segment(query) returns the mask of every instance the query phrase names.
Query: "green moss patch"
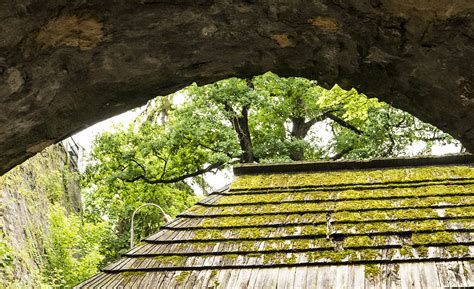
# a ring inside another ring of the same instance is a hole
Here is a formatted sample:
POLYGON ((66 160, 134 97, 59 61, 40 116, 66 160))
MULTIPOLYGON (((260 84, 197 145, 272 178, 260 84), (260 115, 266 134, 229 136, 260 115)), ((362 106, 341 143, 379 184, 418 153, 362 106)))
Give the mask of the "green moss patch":
POLYGON ((411 198, 397 199, 354 200, 340 201, 338 202, 326 201, 306 203, 288 203, 266 204, 238 206, 210 207, 206 207, 198 205, 194 206, 192 210, 187 212, 196 215, 228 215, 251 214, 278 213, 324 212, 340 211, 377 210, 404 208, 427 208, 442 205, 454 206, 455 205, 474 205, 474 195, 461 195, 459 196, 442 196, 419 198, 415 197, 411 198))
POLYGON ((180 283, 186 280, 189 276, 191 272, 189 271, 182 271, 177 275, 176 275, 175 279, 180 283))
POLYGON ((432 244, 449 243, 455 243, 456 241, 454 237, 454 233, 450 232, 436 232, 432 233, 417 233, 413 234, 412 238, 411 238, 414 244, 428 245, 432 244))
MULTIPOLYGON (((427 258, 429 246, 414 246, 406 245, 401 248, 388 248, 382 249, 378 248, 370 249, 338 249, 328 247, 321 250, 304 252, 301 253, 289 251, 285 246, 295 248, 299 246, 305 248, 315 246, 311 239, 303 243, 287 244, 279 243, 275 245, 268 244, 264 248, 277 248, 286 251, 267 253, 257 253, 239 254, 231 253, 225 254, 219 257, 214 257, 212 253, 200 256, 193 256, 196 263, 203 263, 212 258, 220 258, 220 264, 246 264, 250 263, 258 265, 268 265, 283 264, 290 265, 300 263, 323 263, 358 262, 389 261, 397 256, 401 256, 404 260, 415 258, 427 258)), ((443 249, 438 251, 442 253, 436 257, 447 258, 456 258, 468 256, 469 251, 468 246, 456 245, 451 246, 439 247, 443 249)), ((173 266, 178 267, 184 265, 187 256, 174 255, 172 256, 164 256, 154 257, 160 264, 160 266, 173 266)), ((354 245, 366 244, 361 240, 354 245)), ((181 277, 184 281, 188 276, 185 274, 181 277)), ((373 273, 377 271, 372 270, 368 270, 373 273)), ((371 267, 369 265, 369 269, 376 269, 371 267)))
MULTIPOLYGON (((437 212, 431 208, 423 209, 422 207, 417 209, 402 209, 386 211, 381 210, 367 211, 359 211, 361 212, 354 211, 346 211, 336 212, 331 216, 335 221, 342 222, 381 220, 413 219, 426 218, 438 218, 439 216, 437 212)), ((470 213, 474 216, 474 212, 470 213)))
POLYGON ((354 233, 361 234, 375 233, 392 232, 406 232, 429 231, 442 231, 449 227, 453 227, 457 226, 469 229, 474 228, 474 224, 471 219, 461 219, 457 220, 452 220, 448 221, 434 220, 412 221, 399 221, 375 223, 344 224, 336 224, 335 227, 336 231, 348 234, 354 233))
POLYGON ((380 267, 380 265, 376 264, 368 264, 364 266, 365 268, 365 276, 367 279, 371 279, 379 275, 381 270, 380 267))
POLYGON ((404 168, 392 169, 371 170, 349 171, 339 171, 308 173, 282 174, 256 175, 246 175, 237 177, 231 187, 233 189, 267 188, 267 187, 276 188, 280 188, 300 186, 314 186, 359 183, 368 183, 372 184, 377 183, 430 180, 449 179, 470 178, 474 178, 474 168, 467 166, 434 166, 432 167, 404 168))
POLYGON ((446 248, 447 251, 451 257, 463 257, 469 254, 469 248, 468 246, 458 245, 456 246, 451 246, 446 248))
POLYGON ((217 227, 224 228, 228 227, 245 226, 255 226, 273 224, 294 224, 311 222, 315 223, 322 222, 326 222, 326 214, 284 214, 268 216, 260 215, 252 216, 218 217, 209 218, 205 218, 195 227, 217 227))
POLYGON ((218 229, 198 229, 193 231, 194 233, 193 239, 198 240, 223 239, 250 239, 276 237, 306 235, 323 235, 327 233, 327 229, 326 225, 303 225, 305 226, 294 227, 280 227, 258 228, 240 228, 224 230, 218 229))
POLYGON ((142 276, 146 274, 146 272, 142 271, 127 271, 123 272, 120 272, 120 275, 127 278, 133 277, 137 277, 142 276))
POLYGON ((433 196, 464 195, 474 194, 474 184, 468 184, 466 185, 434 185, 421 187, 393 188, 371 188, 363 190, 356 190, 352 189, 337 191, 310 191, 266 192, 259 192, 251 194, 245 194, 227 195, 215 202, 214 205, 229 205, 233 204, 237 205, 241 204, 264 203, 296 201, 327 201, 367 199, 368 198, 378 198, 382 199, 391 198, 401 198, 405 197, 410 198, 416 197, 433 196))
POLYGON ((168 266, 178 266, 183 265, 187 258, 186 256, 178 255, 173 255, 169 256, 157 256, 153 258, 160 263, 160 264, 168 266))

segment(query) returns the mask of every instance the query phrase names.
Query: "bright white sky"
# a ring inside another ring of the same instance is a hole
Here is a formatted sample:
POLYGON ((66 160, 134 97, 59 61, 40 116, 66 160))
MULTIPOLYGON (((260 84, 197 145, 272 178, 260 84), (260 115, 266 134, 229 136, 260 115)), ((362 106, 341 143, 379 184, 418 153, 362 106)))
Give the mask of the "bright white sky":
POLYGON ((100 122, 81 131, 72 136, 77 143, 83 147, 86 154, 91 151, 92 143, 96 136, 104 132, 109 131, 114 131, 114 126, 121 125, 125 126, 130 123, 140 114, 143 109, 142 108, 138 108, 115 116, 100 122))
MULTIPOLYGON (((134 120, 145 108, 144 106, 131 110, 108 119, 98 123, 72 136, 76 142, 84 148, 84 157, 86 158, 91 149, 92 143, 96 136, 107 131, 114 131, 117 126, 126 126, 134 120)), ((228 170, 217 174, 208 174, 206 177, 207 182, 211 185, 214 190, 216 190, 230 183, 233 177, 232 171, 228 170)), ((453 144, 444 146, 439 145, 433 146, 433 155, 441 155, 455 153, 459 153, 460 147, 453 144)), ((330 133, 323 123, 319 123, 311 130, 317 131, 322 142, 327 142, 330 137, 330 133)), ((184 101, 184 95, 178 95, 174 101, 178 105, 184 101)), ((415 144, 414 143, 413 148, 414 153, 418 150, 422 149, 422 146, 415 144)), ((198 186, 192 186, 195 188, 197 195, 201 193, 198 186)), ((83 157, 83 163, 85 160, 83 157)))

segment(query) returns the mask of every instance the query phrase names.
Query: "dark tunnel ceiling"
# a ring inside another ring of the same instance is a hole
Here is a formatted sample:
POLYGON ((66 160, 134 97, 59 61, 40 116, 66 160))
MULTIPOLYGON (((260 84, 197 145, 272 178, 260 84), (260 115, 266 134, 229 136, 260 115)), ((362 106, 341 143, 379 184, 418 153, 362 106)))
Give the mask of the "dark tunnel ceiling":
POLYGON ((5 172, 47 146, 101 120, 139 105, 154 96, 168 94, 195 81, 202 84, 233 76, 247 77, 269 71, 285 76, 302 76, 317 80, 327 88, 337 83, 346 88, 354 87, 372 97, 377 97, 411 113, 458 138, 470 151, 474 151, 474 72, 474 0, 395 0, 250 1, 147 1, 65 1, 14 1, 0 0, 0 174, 5 172))

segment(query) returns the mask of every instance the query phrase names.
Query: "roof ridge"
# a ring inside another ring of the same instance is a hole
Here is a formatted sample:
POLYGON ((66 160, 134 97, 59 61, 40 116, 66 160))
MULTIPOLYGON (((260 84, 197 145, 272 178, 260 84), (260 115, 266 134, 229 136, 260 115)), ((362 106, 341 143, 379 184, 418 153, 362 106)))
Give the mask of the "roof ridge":
POLYGON ((387 168, 410 167, 449 165, 474 164, 474 155, 466 153, 462 154, 456 154, 441 156, 419 157, 383 158, 358 161, 354 160, 344 161, 316 161, 284 163, 264 164, 242 164, 233 168, 234 174, 239 175, 278 173, 305 172, 330 171, 340 170, 375 169, 387 168))

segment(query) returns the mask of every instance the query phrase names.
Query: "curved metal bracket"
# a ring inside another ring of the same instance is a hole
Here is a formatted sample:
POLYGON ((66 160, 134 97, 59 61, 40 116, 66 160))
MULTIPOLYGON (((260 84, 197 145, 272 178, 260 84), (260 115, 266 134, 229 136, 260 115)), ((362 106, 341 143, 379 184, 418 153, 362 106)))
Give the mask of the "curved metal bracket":
POLYGON ((135 209, 132 215, 131 221, 130 238, 130 249, 132 249, 134 245, 134 219, 135 215, 138 211, 140 209, 147 206, 153 206, 159 209, 161 212, 166 222, 170 222, 172 219, 169 215, 165 213, 163 209, 158 205, 153 203, 146 203, 141 205, 135 209))

